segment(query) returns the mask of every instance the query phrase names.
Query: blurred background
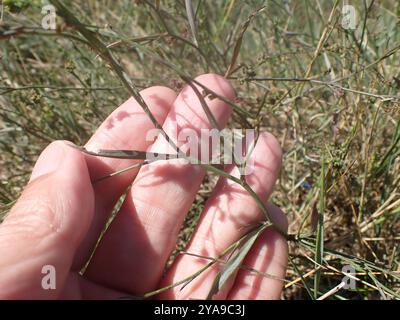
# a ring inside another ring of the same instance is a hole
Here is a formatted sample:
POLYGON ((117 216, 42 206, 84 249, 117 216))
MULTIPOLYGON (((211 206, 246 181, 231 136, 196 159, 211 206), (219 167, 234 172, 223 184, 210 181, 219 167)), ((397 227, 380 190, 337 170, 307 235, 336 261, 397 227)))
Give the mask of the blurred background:
MULTIPOLYGON (((252 128, 271 131, 280 142, 284 151, 284 165, 271 200, 283 209, 290 221, 290 260, 282 299, 313 299, 329 292, 327 299, 400 299, 400 167, 400 94, 400 3, 395 0, 330 1, 326 0, 282 1, 236 0, 216 1, 200 0, 186 1, 78 0, 63 2, 79 21, 95 33, 108 46, 138 88, 164 84, 178 91, 183 85, 179 70, 192 77, 205 72, 216 72, 229 78, 237 91, 234 116, 229 124, 229 128, 252 128), (354 271, 354 286, 347 290, 332 291, 341 281, 345 272, 344 265, 354 271)), ((99 58, 73 26, 67 25, 60 16, 56 17, 54 30, 46 10, 41 11, 48 1, 6 0, 0 4, 0 219, 5 216, 29 178, 32 167, 42 149, 53 140, 66 139, 82 146, 111 111, 128 98, 129 94, 104 61, 99 58)), ((203 205, 217 178, 208 174, 182 229, 176 253, 189 239, 203 205)))

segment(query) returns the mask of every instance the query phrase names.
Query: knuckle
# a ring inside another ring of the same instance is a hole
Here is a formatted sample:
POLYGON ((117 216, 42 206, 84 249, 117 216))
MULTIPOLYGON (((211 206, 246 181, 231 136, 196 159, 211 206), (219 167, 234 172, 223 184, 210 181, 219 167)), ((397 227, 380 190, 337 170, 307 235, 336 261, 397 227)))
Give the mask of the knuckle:
POLYGON ((23 196, 17 203, 10 213, 10 214, 3 223, 3 228, 19 239, 23 238, 38 239, 59 231, 61 223, 60 218, 57 214, 52 201, 47 198, 37 197, 28 194, 23 196))

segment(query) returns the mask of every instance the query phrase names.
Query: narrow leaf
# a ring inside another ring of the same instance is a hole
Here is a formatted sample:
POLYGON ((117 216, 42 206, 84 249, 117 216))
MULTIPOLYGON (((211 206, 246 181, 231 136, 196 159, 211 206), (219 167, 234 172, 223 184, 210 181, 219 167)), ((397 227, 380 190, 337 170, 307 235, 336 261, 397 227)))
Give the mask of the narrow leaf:
POLYGON ((194 13, 192 0, 185 0, 185 5, 189 23, 193 37, 193 40, 196 46, 198 46, 198 43, 196 35, 197 35, 197 24, 195 19, 195 15, 194 13))
POLYGON ((84 153, 95 156, 111 158, 126 159, 141 159, 139 160, 154 159, 160 157, 167 159, 176 158, 176 156, 172 154, 156 153, 142 151, 130 150, 115 150, 101 149, 97 151, 92 151, 88 150, 84 147, 76 146, 71 144, 70 146, 74 148, 78 149, 84 153))
MULTIPOLYGON (((326 196, 325 181, 325 160, 322 156, 322 162, 320 178, 319 185, 320 183, 320 192, 318 210, 318 215, 317 232, 315 254, 315 259, 316 265, 322 265, 323 256, 324 252, 324 222, 325 200, 326 196)), ((317 298, 319 290, 321 274, 320 270, 315 272, 314 283, 314 298, 317 298)))
POLYGON ((263 6, 250 15, 247 20, 243 23, 242 28, 238 37, 236 41, 231 60, 231 62, 225 74, 225 77, 229 77, 233 71, 236 64, 237 59, 239 55, 243 38, 245 33, 253 18, 265 9, 265 6, 263 6))

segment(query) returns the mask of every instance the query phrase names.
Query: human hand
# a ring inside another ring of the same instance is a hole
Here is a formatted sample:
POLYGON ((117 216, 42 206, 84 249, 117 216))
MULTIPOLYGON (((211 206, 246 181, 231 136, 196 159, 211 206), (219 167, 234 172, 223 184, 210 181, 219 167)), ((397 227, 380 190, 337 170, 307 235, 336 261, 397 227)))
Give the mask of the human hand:
MULTIPOLYGON (((210 260, 185 254, 179 255, 164 275, 164 269, 167 259, 175 246, 180 227, 195 198, 205 173, 199 166, 168 161, 159 161, 93 184, 92 181, 133 164, 138 161, 95 157, 87 155, 59 141, 51 144, 42 152, 34 168, 28 185, 0 227, 0 299, 114 299, 128 296, 137 296, 186 278, 207 264, 210 260), (99 244, 84 274, 78 273, 89 259, 98 238, 119 198, 132 183, 121 208, 99 244), (56 287, 49 290, 42 288, 43 266, 54 266, 56 287)), ((263 216, 253 198, 238 184, 221 178, 207 202, 186 251, 208 257, 216 257, 229 245, 249 230, 248 226, 261 220, 263 216)), ((269 226, 258 239, 244 260, 244 265, 273 276, 269 277, 243 269, 239 270, 214 297, 220 299, 278 299, 281 293, 287 260, 286 240, 274 229, 269 226)), ((158 137, 154 143, 146 140, 146 132, 154 127, 138 104, 131 98, 114 111, 99 128, 86 145, 88 149, 122 149, 164 151, 168 144, 163 137, 158 137)), ((177 98, 171 89, 164 87, 152 87, 142 91, 141 95, 158 121, 167 133, 172 135, 174 130, 212 128, 196 95, 190 87, 185 87, 177 98)), ((256 193, 266 201, 277 178, 281 163, 281 150, 275 138, 267 133, 262 133, 252 154, 256 169, 245 178, 256 193)), ((181 291, 179 286, 162 293, 159 298, 170 299, 205 298, 222 264, 216 263, 201 274, 181 291)), ((220 76, 210 74, 201 76, 196 79, 215 92, 229 99, 234 99, 234 91, 228 82, 220 76)), ((220 100, 206 98, 207 104, 221 126, 225 125, 230 115, 230 107, 220 100)), ((270 213, 280 228, 287 230, 286 218, 277 207, 267 204, 270 213)), ((238 177, 237 169, 228 165, 227 170, 238 177)))

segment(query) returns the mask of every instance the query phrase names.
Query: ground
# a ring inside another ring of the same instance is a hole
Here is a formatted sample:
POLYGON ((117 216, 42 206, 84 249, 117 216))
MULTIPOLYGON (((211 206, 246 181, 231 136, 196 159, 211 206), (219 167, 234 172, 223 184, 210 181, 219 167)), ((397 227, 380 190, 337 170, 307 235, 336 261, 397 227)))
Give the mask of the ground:
MULTIPOLYGON (((139 89, 153 85, 165 85, 177 90, 183 85, 182 72, 192 77, 209 71, 228 76, 237 91, 234 115, 229 128, 253 128, 271 131, 281 143, 284 154, 284 165, 271 200, 282 208, 289 220, 290 256, 285 288, 281 297, 288 299, 313 299, 331 291, 343 278, 342 269, 346 264, 356 271, 356 288, 329 293, 327 299, 398 299, 400 295, 400 223, 399 157, 400 151, 400 58, 400 3, 394 0, 326 1, 321 0, 287 1, 232 0, 220 1, 129 1, 64 1, 71 12, 103 41, 110 49, 139 89), (193 15, 188 14, 188 6, 192 7, 193 15)), ((4 216, 18 197, 41 150, 50 142, 57 139, 67 139, 81 146, 110 112, 129 97, 129 93, 105 61, 97 57, 93 49, 74 28, 58 16, 55 31, 42 28, 42 1, 7 1, 1 3, 0 38, 0 217, 4 216)), ((182 229, 178 250, 182 248, 189 238, 199 213, 216 179, 215 174, 209 173, 182 229)))

